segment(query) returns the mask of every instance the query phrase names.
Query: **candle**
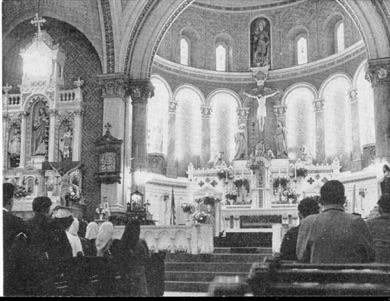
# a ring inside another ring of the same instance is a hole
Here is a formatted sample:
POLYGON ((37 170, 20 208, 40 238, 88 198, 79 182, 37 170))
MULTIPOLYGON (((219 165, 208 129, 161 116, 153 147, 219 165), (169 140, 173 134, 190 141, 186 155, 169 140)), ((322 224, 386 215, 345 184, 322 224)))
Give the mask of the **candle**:
POLYGON ((296 165, 294 165, 295 169, 294 176, 296 181, 297 175, 297 170, 296 165))
POLYGON ((280 179, 280 166, 278 169, 278 176, 280 179))

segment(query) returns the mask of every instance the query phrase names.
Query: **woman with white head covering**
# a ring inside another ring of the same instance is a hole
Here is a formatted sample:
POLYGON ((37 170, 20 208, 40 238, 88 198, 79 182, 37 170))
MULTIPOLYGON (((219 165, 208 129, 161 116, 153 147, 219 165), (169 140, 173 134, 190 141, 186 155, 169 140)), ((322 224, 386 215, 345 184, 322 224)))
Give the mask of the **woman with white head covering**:
POLYGON ((97 256, 100 257, 105 257, 110 255, 111 254, 109 250, 110 247, 112 243, 114 234, 114 228, 112 223, 110 222, 104 222, 100 227, 99 232, 97 236, 96 241, 97 256))
POLYGON ((66 232, 69 242, 72 248, 73 257, 77 257, 79 255, 80 251, 83 256, 84 254, 82 246, 81 241, 77 234, 78 232, 79 227, 79 223, 78 219, 74 218, 73 222, 66 232))
POLYGON ((88 240, 92 241, 93 239, 94 243, 96 239, 99 232, 99 227, 97 223, 95 222, 90 222, 87 227, 86 234, 85 238, 88 240))
POLYGON ((99 227, 97 223, 92 221, 87 226, 86 232, 85 239, 81 239, 83 246, 85 256, 96 256, 97 252, 96 245, 95 246, 97 236, 99 232, 99 227))

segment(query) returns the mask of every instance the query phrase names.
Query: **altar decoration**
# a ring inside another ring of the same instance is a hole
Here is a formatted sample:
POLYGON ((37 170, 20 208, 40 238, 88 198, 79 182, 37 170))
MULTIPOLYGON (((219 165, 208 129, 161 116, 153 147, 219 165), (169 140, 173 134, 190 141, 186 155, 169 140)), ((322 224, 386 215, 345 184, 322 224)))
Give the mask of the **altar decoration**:
POLYGON ((233 184, 238 188, 236 189, 241 189, 243 187, 245 188, 248 193, 249 193, 250 189, 250 181, 248 179, 239 177, 240 178, 235 179, 233 182, 233 184))
POLYGON ((273 185, 274 188, 278 188, 280 186, 284 188, 288 185, 286 184, 290 181, 287 178, 283 177, 278 177, 274 180, 273 185))
POLYGON ((198 212, 194 214, 194 218, 193 216, 195 222, 198 223, 205 224, 208 220, 210 218, 210 214, 208 214, 203 211, 202 212, 198 212))
POLYGON ((99 216, 99 220, 103 220, 104 216, 106 216, 108 214, 108 210, 105 208, 103 204, 100 205, 100 206, 96 208, 96 212, 99 216))
POLYGON ((296 171, 296 177, 301 177, 305 178, 307 176, 308 172, 308 170, 304 168, 297 168, 296 171))
POLYGON ((16 185, 15 184, 14 193, 14 198, 22 198, 27 196, 28 195, 27 191, 24 186, 16 185))
POLYGON ((186 204, 182 204, 181 207, 183 212, 189 214, 193 214, 195 211, 195 206, 192 204, 184 203, 186 204))

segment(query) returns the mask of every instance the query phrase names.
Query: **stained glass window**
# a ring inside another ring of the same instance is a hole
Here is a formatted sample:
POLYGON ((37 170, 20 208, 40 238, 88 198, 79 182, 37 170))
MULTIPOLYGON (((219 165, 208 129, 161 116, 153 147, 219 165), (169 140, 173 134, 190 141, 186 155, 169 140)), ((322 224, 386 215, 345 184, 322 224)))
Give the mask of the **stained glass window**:
POLYGON ((177 134, 176 145, 176 153, 179 165, 179 169, 182 171, 187 169, 187 165, 191 162, 197 167, 197 159, 201 153, 201 142, 202 144, 201 136, 202 132, 201 113, 201 103, 202 105, 201 97, 193 88, 181 88, 177 93, 175 97, 178 103, 176 118, 176 129, 177 134))
POLYGON ((169 88, 164 81, 159 78, 154 76, 151 81, 155 89, 154 93, 155 93, 154 97, 150 98, 148 102, 148 140, 147 145, 148 153, 160 153, 167 154, 168 138, 168 104, 170 96, 169 88))
POLYGON ((343 76, 336 76, 326 84, 322 94, 325 100, 324 105, 325 140, 325 153, 328 158, 332 159, 336 156, 338 157, 342 166, 347 166, 350 160, 351 142, 351 118, 349 101, 347 95, 351 85, 349 81, 343 76))
POLYGON ((374 101, 372 85, 365 78, 365 65, 363 65, 358 72, 356 79, 357 94, 358 100, 359 111, 360 133, 360 139, 361 145, 363 145, 371 143, 375 143, 375 128, 374 105, 374 101))
POLYGON ((226 71, 226 53, 227 55, 226 47, 225 47, 221 44, 216 47, 216 70, 219 71, 226 71))
POLYGON ((335 27, 336 45, 337 52, 340 52, 344 50, 345 49, 344 36, 344 25, 343 21, 341 21, 337 23, 335 27))
POLYGON ((307 58, 307 39, 303 36, 301 36, 297 41, 297 61, 298 65, 307 63, 308 59, 307 58))
POLYGON ((210 144, 211 142, 210 150, 212 158, 221 151, 224 152, 223 157, 225 161, 231 161, 235 154, 235 146, 234 135, 238 128, 238 117, 236 112, 237 108, 237 102, 233 96, 227 93, 221 92, 212 97, 210 104, 212 108, 210 119, 210 144))
POLYGON ((180 64, 187 65, 189 65, 189 51, 190 49, 188 40, 184 37, 182 37, 180 41, 180 64))
POLYGON ((303 145, 305 145, 311 154, 315 157, 316 153, 316 135, 315 114, 314 109, 312 104, 315 97, 314 93, 309 88, 303 87, 297 87, 289 93, 286 98, 287 109, 286 122, 288 132, 287 135, 287 144, 290 158, 294 159, 299 152, 299 148, 303 145))

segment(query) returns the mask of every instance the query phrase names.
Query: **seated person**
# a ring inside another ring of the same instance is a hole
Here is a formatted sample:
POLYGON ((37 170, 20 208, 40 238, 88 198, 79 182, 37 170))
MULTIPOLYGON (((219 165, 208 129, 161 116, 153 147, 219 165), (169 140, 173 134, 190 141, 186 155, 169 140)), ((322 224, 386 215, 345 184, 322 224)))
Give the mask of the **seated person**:
POLYGON ((309 263, 366 263, 374 261, 375 256, 375 252, 372 246, 373 242, 370 232, 366 224, 362 218, 358 216, 346 213, 344 210, 344 204, 346 200, 344 184, 337 180, 330 180, 323 185, 320 190, 321 200, 323 208, 320 214, 311 215, 303 219, 299 230, 297 242, 297 257, 300 262, 309 263))
MULTIPOLYGON (((283 238, 280 251, 280 258, 283 260, 298 260, 296 253, 296 249, 298 233, 299 231, 300 225, 292 228, 287 231, 283 238)), ((302 199, 298 206, 298 214, 300 222, 305 218, 310 215, 319 213, 319 205, 315 197, 309 197, 302 199)))
POLYGON ((390 263, 390 195, 382 195, 378 202, 380 216, 366 221, 366 223, 369 229, 374 241, 375 257, 375 262, 382 263, 390 263))
MULTIPOLYGON (((83 245, 85 256, 96 256, 97 254, 96 243, 96 239, 99 232, 99 227, 97 223, 95 222, 90 222, 87 227, 86 231, 85 240, 85 249, 83 245)), ((83 239, 82 242, 83 244, 83 239)))

